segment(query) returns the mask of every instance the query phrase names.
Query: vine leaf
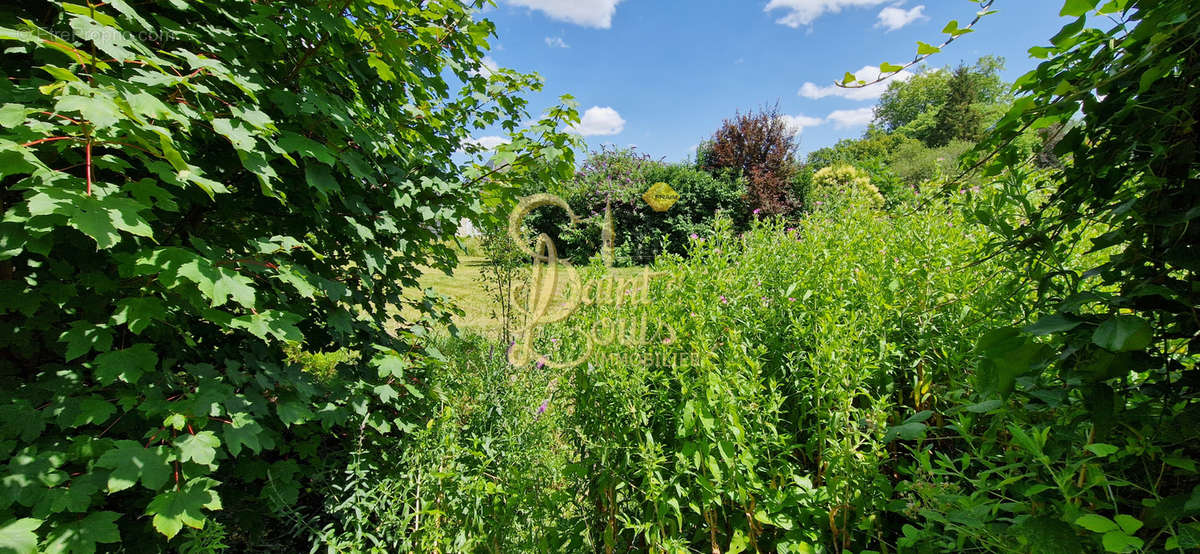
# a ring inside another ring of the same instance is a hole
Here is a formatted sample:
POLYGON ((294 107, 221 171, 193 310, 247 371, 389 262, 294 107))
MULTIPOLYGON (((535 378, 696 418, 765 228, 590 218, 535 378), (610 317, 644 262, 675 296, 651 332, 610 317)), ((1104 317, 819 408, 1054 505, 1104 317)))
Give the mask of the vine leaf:
POLYGON ((158 356, 152 349, 151 345, 147 343, 141 343, 125 349, 105 353, 96 357, 93 363, 96 377, 100 383, 106 385, 111 384, 118 380, 133 384, 137 382, 143 374, 154 370, 158 361, 158 356))
POLYGON ((153 524, 155 529, 170 539, 174 537, 185 525, 197 529, 202 529, 206 520, 203 509, 221 510, 220 498, 213 488, 218 483, 212 479, 198 478, 190 481, 180 489, 168 491, 155 496, 147 508, 146 515, 153 515, 153 524))
POLYGON ((48 537, 49 541, 43 552, 49 553, 93 554, 98 543, 108 544, 120 542, 120 534, 115 522, 121 515, 110 511, 93 512, 80 520, 60 524, 53 529, 48 537))
POLYGON ((179 448, 181 461, 192 461, 199 464, 208 465, 214 461, 216 454, 216 449, 220 444, 220 439, 211 431, 202 431, 193 435, 185 435, 176 439, 174 445, 179 448))
POLYGON ((108 492, 112 493, 128 489, 140 480, 143 486, 151 490, 158 490, 166 483, 172 472, 169 457, 164 447, 146 448, 134 441, 124 440, 117 442, 115 447, 105 452, 96 463, 100 467, 112 469, 107 482, 108 492))
POLYGON ((259 435, 263 433, 263 428, 246 413, 237 413, 232 416, 232 423, 224 426, 223 433, 226 447, 232 455, 237 456, 242 450, 243 446, 248 447, 256 453, 261 451, 259 435))
POLYGON ((0 554, 33 554, 36 550, 38 538, 34 532, 44 521, 32 518, 23 518, 10 521, 0 527, 0 554))

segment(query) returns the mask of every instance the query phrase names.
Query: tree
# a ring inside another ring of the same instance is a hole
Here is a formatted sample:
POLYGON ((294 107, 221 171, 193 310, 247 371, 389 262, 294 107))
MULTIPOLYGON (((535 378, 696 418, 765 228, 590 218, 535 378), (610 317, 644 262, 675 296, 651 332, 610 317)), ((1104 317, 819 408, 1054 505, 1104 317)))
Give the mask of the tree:
POLYGON ((790 196, 791 180, 796 171, 794 131, 789 130, 776 105, 756 112, 740 113, 725 121, 700 153, 700 166, 711 174, 746 178, 746 198, 752 210, 762 215, 781 214, 794 207, 794 201, 790 196))
POLYGON ((448 317, 439 297, 407 294, 423 265, 449 269, 456 259, 438 233, 477 213, 483 186, 501 193, 524 181, 544 181, 571 175, 570 141, 560 130, 578 119, 572 108, 557 108, 496 153, 504 174, 455 160, 471 149, 469 131, 492 123, 514 131, 527 116, 523 94, 540 86, 538 77, 488 68, 483 59, 494 27, 474 12, 481 3, 345 0, 333 8, 322 2, 124 2, 99 4, 18 4, 0 15, 0 210, 0 439, 9 462, 0 472, 0 513, 42 550, 91 552, 97 543, 125 542, 152 551, 187 528, 199 528, 223 508, 239 542, 284 526, 268 522, 322 488, 322 475, 342 470, 356 442, 377 443, 385 459, 425 411, 420 379, 440 355, 425 348, 427 330, 448 317), (300 362, 344 349, 356 359, 333 372, 300 362), (422 310, 422 321, 405 320, 397 309, 406 304, 422 310))
POLYGON ((1004 59, 985 55, 972 66, 961 65, 953 70, 946 68, 920 71, 907 81, 892 81, 875 109, 876 119, 885 130, 920 140, 928 146, 942 146, 954 139, 969 140, 966 136, 979 137, 986 122, 983 114, 996 111, 990 107, 1010 102, 1006 83, 998 76, 1004 67, 1004 59), (940 114, 951 101, 950 113, 940 114))
POLYGON ((977 80, 965 66, 959 66, 954 72, 948 82, 948 93, 944 102, 937 111, 934 120, 934 124, 927 139, 927 144, 932 147, 941 147, 955 140, 975 142, 982 136, 983 119, 981 113, 976 107, 981 95, 977 80))

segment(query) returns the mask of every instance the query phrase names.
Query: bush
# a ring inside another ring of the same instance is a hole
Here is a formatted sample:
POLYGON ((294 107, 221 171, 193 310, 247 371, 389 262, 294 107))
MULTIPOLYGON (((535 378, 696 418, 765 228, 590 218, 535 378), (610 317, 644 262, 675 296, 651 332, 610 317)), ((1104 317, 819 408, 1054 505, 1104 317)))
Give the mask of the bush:
MULTIPOLYGON (((428 346, 428 331, 448 318, 437 295, 404 295, 425 265, 448 270, 456 258, 439 233, 472 214, 482 186, 493 187, 477 167, 452 163, 474 127, 490 123, 514 127, 528 116, 520 95, 538 79, 503 70, 484 75, 484 50, 493 26, 459 2, 349 2, 338 12, 321 3, 231 1, 112 3, 90 5, 21 3, 0 13, 0 97, 0 172, 3 218, 0 224, 0 450, 7 462, 0 472, 0 532, 24 551, 93 552, 99 544, 121 543, 140 551, 227 544, 238 551, 298 549, 276 519, 284 512, 312 509, 364 442, 390 457, 434 409, 422 397, 422 382, 441 356, 428 346), (395 308, 408 304, 425 314, 420 322, 400 319, 395 308), (496 104, 479 105, 486 92, 496 104)), ((518 135, 504 153, 513 178, 553 178, 528 162, 535 147, 544 165, 561 171, 566 135, 547 131, 544 142, 518 135)), ((533 127, 545 129, 569 125, 577 117, 564 107, 533 127)))
POLYGON ((752 210, 764 216, 783 214, 795 207, 797 201, 790 197, 791 183, 796 170, 794 132, 788 129, 777 106, 746 114, 737 114, 731 119, 727 119, 699 153, 703 156, 698 160, 702 168, 715 176, 728 179, 745 178, 746 198, 752 210))
POLYGON ((840 165, 823 168, 813 175, 810 198, 814 206, 851 204, 863 206, 869 208, 879 208, 883 206, 884 200, 878 189, 871 184, 870 177, 863 171, 848 165, 840 165))
POLYGON ((606 208, 611 208, 614 223, 616 260, 619 265, 639 265, 652 263, 657 256, 665 252, 684 254, 689 235, 709 232, 718 213, 735 219, 739 228, 745 225, 748 215, 742 182, 716 178, 687 164, 670 164, 654 161, 631 150, 611 150, 605 149, 590 156, 578 173, 575 180, 562 190, 573 211, 585 221, 580 225, 569 225, 566 214, 556 210, 540 212, 528 219, 532 227, 551 236, 562 250, 561 254, 578 262, 596 255, 600 250, 600 232, 606 208), (678 201, 666 212, 656 212, 642 198, 650 186, 659 182, 668 183, 679 195, 678 201))

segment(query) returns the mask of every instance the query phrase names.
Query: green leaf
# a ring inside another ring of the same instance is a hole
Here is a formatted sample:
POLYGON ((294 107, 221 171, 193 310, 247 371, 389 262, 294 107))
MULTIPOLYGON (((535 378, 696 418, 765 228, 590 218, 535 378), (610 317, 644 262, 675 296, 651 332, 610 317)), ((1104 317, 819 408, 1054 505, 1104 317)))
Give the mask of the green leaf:
POLYGON ((1102 541, 1106 551, 1117 553, 1126 553, 1141 549, 1144 545, 1144 541, 1139 538, 1128 535, 1119 531, 1113 531, 1104 534, 1102 541))
POLYGON ((216 457, 216 449, 220 444, 220 439, 211 431, 206 431, 180 436, 173 443, 179 450, 180 461, 186 462, 191 461, 203 465, 210 465, 216 457))
POLYGON ((304 403, 297 401, 285 401, 277 403, 276 410, 280 420, 289 425, 294 425, 301 424, 312 419, 313 415, 311 411, 304 403))
POLYGON ((120 119, 119 109, 112 99, 102 95, 97 95, 90 97, 75 95, 67 95, 60 98, 55 107, 55 113, 69 113, 74 112, 79 113, 82 117, 90 122, 98 129, 106 128, 116 124, 120 119))
POLYGON ((933 46, 924 42, 918 41, 918 55, 923 56, 935 54, 941 52, 941 48, 933 46))
POLYGON ((15 520, 11 520, 0 526, 0 554, 33 554, 37 548, 38 537, 34 532, 44 521, 32 518, 23 518, 15 520))
POLYGON ((110 402, 103 399, 102 397, 91 395, 80 400, 77 404, 79 412, 76 416, 72 426, 76 427, 84 425, 96 425, 101 424, 108 420, 116 411, 116 407, 110 402))
POLYGON ((150 503, 146 511, 146 515, 153 515, 153 524, 156 530, 171 539, 185 526, 202 530, 206 521, 204 510, 221 510, 221 503, 216 491, 211 489, 218 483, 210 479, 198 478, 190 481, 179 490, 171 490, 157 495, 150 503))
POLYGON ((234 457, 239 455, 243 446, 248 447, 257 454, 261 451, 259 436, 264 432, 263 428, 246 413, 237 413, 232 418, 232 423, 224 425, 223 432, 226 447, 234 457))
POLYGON ((93 362, 94 371, 98 382, 105 385, 111 384, 119 379, 132 384, 137 382, 142 375, 155 369, 158 362, 158 357, 151 344, 141 343, 128 348, 105 353, 97 356, 93 362))
POLYGON ((100 467, 112 469, 107 482, 107 488, 110 493, 117 492, 130 488, 139 480, 146 489, 158 490, 167 482, 172 473, 170 462, 164 447, 146 448, 134 441, 122 440, 116 443, 114 447, 103 454, 96 463, 100 467))
POLYGON ((1067 17, 1079 17, 1084 15, 1096 7, 1099 0, 1066 0, 1064 6, 1060 12, 1060 16, 1067 17))
POLYGON ((65 361, 71 361, 91 351, 104 352, 110 350, 113 340, 112 328, 92 324, 85 321, 77 321, 72 323, 70 329, 59 336, 59 341, 67 343, 65 355, 65 361))
POLYGON ((374 392, 380 399, 383 403, 389 403, 399 397, 399 395, 395 389, 388 385, 385 384, 374 387, 374 392))
POLYGON ((1081 322, 1073 320, 1061 314, 1056 314, 1039 319, 1036 323, 1025 327, 1023 330, 1036 336, 1041 336, 1064 332, 1073 329, 1081 324, 1081 322))
POLYGON ((126 325, 131 332, 139 335, 155 321, 163 321, 167 318, 164 304, 160 299, 153 297, 125 298, 117 302, 115 311, 112 317, 113 324, 126 325))
POLYGON ((1097 514, 1086 514, 1074 520, 1076 524, 1089 530, 1095 533, 1106 533, 1112 531, 1119 530, 1119 526, 1114 522, 1108 518, 1097 514))
POLYGON ((52 529, 47 537, 48 541, 44 550, 45 553, 80 554, 91 554, 95 552, 97 544, 108 544, 120 542, 120 533, 114 521, 122 516, 117 513, 108 511, 92 512, 80 520, 63 522, 52 529))
POLYGON ((29 111, 23 105, 7 103, 0 107, 0 126, 8 128, 15 128, 23 124, 29 111))
POLYGON ((927 427, 924 423, 913 422, 889 427, 882 442, 887 443, 898 438, 905 440, 913 440, 923 437, 927 427))
POLYGON ((263 339, 269 336, 281 341, 290 342, 300 342, 305 338, 296 325, 303 318, 299 315, 275 310, 266 310, 260 313, 237 317, 232 321, 231 326, 237 328, 244 329, 256 336, 263 339))
POLYGON ((903 70, 903 66, 893 64, 886 62, 882 62, 880 65, 880 71, 885 74, 894 73, 898 72, 903 70))
POLYGON ((1107 457, 1121 450, 1115 446, 1103 443, 1095 443, 1085 446, 1085 449, 1100 457, 1107 457))
POLYGON ((256 141, 252 133, 243 127, 240 122, 236 124, 228 119, 219 118, 212 121, 214 130, 227 138, 233 144, 234 148, 240 151, 249 152, 254 150, 256 145, 256 141))
POLYGON ((1120 514, 1113 517, 1114 520, 1125 534, 1132 535, 1138 531, 1143 525, 1141 521, 1131 516, 1124 514, 1120 514))
POLYGON ((1092 341, 1099 346, 1113 352, 1125 352, 1142 350, 1148 346, 1152 339, 1152 333, 1150 325, 1143 318, 1133 315, 1117 315, 1103 322, 1093 333, 1092 341))

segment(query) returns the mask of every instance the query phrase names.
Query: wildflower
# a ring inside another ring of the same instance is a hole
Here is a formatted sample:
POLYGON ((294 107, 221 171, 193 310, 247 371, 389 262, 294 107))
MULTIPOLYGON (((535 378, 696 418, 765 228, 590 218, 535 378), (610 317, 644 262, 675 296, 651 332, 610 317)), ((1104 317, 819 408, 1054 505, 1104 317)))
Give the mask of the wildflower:
POLYGON ((671 344, 672 340, 668 337, 669 338, 665 338, 662 340, 662 344, 667 345, 671 344))
POLYGON ((690 315, 690 317, 697 317, 697 314, 695 312, 691 312, 690 315))
POLYGON ((542 415, 547 411, 548 407, 549 399, 542 402, 536 411, 537 415, 542 415))
POLYGON ((752 211, 753 215, 758 215, 761 211, 760 209, 756 209, 752 211))
POLYGON ((689 237, 690 239, 695 240, 699 238, 697 234, 693 233, 689 235, 689 237))
POLYGON ((546 356, 541 356, 537 361, 536 366, 539 370, 540 369, 545 366, 547 360, 546 356))
POLYGON ((814 203, 818 206, 820 206, 824 204, 824 202, 822 201, 817 201, 814 203))
POLYGON ((789 302, 793 303, 797 300, 793 297, 789 297, 788 300, 789 302))
POLYGON ((719 299, 722 304, 728 304, 728 300, 725 296, 721 295, 719 299))

